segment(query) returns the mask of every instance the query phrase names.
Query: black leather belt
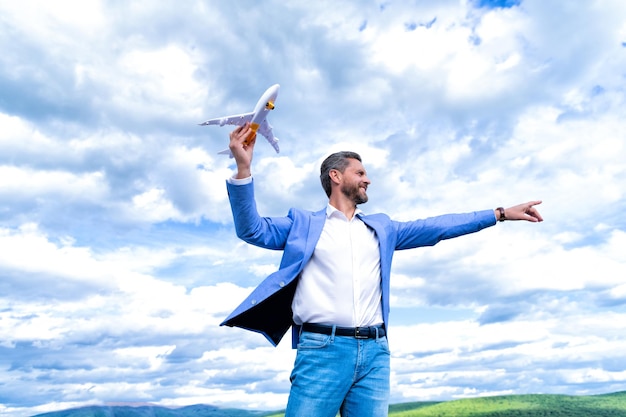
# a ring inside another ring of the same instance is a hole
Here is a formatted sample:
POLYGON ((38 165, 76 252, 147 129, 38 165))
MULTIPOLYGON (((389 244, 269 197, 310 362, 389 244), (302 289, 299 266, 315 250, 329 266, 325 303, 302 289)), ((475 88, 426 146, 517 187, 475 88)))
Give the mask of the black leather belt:
MULTIPOLYGON (((335 336, 350 336, 359 339, 375 339, 378 337, 382 337, 386 336, 385 328, 382 324, 381 326, 359 327, 351 328, 353 327, 342 327, 336 326, 335 331, 335 336)), ((309 323, 305 323, 301 326, 303 331, 329 335, 332 334, 333 326, 309 323)))

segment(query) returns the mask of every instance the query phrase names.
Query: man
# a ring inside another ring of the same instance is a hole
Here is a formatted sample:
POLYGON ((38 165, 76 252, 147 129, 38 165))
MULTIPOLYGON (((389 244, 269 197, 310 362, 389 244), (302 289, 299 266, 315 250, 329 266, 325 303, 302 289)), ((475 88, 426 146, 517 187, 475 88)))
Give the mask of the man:
POLYGON ((543 220, 535 207, 541 201, 534 201, 508 208, 442 216, 409 222, 396 222, 383 214, 365 215, 356 206, 368 201, 367 191, 370 181, 357 153, 339 152, 328 157, 322 164, 320 179, 329 199, 329 205, 317 213, 292 208, 286 217, 260 217, 256 210, 251 169, 251 164, 256 137, 248 124, 235 129, 230 135, 230 149, 236 161, 237 173, 227 184, 237 235, 246 242, 266 248, 284 251, 279 270, 267 277, 222 324, 263 333, 275 346, 292 326, 292 344, 298 349, 291 379, 292 384, 285 417, 334 417, 339 410, 343 417, 371 417, 388 416, 390 357, 387 341, 391 261, 394 251, 432 245, 440 241, 470 233, 495 225, 497 220, 523 220, 537 223, 543 220))

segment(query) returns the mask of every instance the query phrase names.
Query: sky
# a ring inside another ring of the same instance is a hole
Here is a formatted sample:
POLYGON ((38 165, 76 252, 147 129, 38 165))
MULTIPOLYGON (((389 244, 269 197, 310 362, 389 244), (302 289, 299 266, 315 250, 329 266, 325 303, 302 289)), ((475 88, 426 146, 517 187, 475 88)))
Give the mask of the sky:
POLYGON ((260 334, 218 325, 280 261, 280 252, 251 247, 236 238, 224 181, 234 173, 233 159, 216 153, 226 147, 231 127, 197 126, 211 118, 251 111, 260 95, 273 83, 282 86, 269 120, 281 145, 279 155, 259 136, 252 168, 259 211, 264 216, 284 216, 292 206, 317 211, 328 203, 318 179, 320 162, 339 149, 359 152, 372 183, 364 213, 384 212, 401 221, 541 200, 542 223, 508 222, 427 248, 396 252, 392 274, 390 330, 392 402, 439 401, 495 395, 538 393, 589 395, 626 390, 626 162, 626 4, 622 0, 556 1, 530 0, 506 1, 217 1, 0 1, 0 416, 17 417, 93 404, 146 403, 168 406, 199 404, 266 410, 285 408, 294 356, 288 336, 275 348, 260 334))

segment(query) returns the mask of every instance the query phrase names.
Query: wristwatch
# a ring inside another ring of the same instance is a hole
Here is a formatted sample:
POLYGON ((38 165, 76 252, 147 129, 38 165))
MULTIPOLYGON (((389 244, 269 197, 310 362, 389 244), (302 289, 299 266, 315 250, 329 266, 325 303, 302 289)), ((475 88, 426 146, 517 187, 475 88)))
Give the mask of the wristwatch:
POLYGON ((498 207, 497 210, 499 213, 499 219, 497 219, 501 222, 505 220, 506 220, 505 213, 505 211, 503 207, 498 207))

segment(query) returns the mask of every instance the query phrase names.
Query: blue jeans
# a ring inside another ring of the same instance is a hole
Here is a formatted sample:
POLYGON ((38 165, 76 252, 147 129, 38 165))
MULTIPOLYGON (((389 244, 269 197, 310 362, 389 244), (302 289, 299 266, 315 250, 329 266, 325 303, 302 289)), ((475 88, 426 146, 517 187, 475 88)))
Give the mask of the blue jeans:
POLYGON ((291 375, 291 389, 286 410, 285 417, 335 417, 339 410, 342 417, 383 417, 388 415, 390 364, 390 355, 386 337, 379 337, 375 339, 357 339, 353 337, 329 335, 307 332, 301 332, 294 368, 291 375))

